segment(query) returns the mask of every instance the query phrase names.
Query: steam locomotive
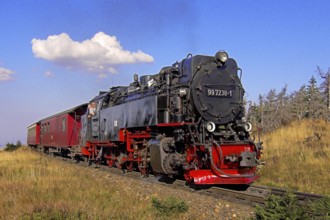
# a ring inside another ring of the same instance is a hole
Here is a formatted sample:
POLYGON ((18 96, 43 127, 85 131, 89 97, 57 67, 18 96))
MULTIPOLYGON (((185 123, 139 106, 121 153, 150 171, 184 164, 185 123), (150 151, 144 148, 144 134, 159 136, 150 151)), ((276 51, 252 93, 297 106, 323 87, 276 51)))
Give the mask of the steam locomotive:
POLYGON ((171 66, 162 68, 158 74, 140 76, 134 75, 134 81, 128 86, 118 86, 102 92, 87 103, 41 120, 28 127, 28 144, 47 153, 75 158, 79 157, 88 159, 90 163, 101 163, 127 170, 139 170, 145 177, 150 173, 172 177, 180 176, 185 178, 187 182, 198 184, 250 184, 258 178, 256 171, 259 161, 262 147, 261 143, 256 143, 250 138, 251 124, 245 121, 243 100, 244 92, 240 79, 242 72, 234 59, 230 58, 225 51, 218 51, 215 56, 189 55, 180 62, 176 62, 171 66))

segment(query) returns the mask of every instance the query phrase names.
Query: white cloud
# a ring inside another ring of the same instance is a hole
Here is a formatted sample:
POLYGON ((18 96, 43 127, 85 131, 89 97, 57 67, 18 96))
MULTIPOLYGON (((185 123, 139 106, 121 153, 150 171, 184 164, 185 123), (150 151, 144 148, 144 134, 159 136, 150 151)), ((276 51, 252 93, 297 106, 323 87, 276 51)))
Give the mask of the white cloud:
POLYGON ((49 71, 47 71, 43 74, 48 78, 50 78, 54 76, 53 72, 49 71))
POLYGON ((14 74, 14 70, 13 72, 12 70, 1 67, 0 68, 0 82, 2 81, 6 81, 14 79, 12 78, 12 74, 14 74))
POLYGON ((136 52, 131 52, 127 50, 124 50, 115 36, 110 36, 102 32, 97 33, 90 39, 85 40, 81 42, 73 41, 68 34, 64 33, 50 36, 45 40, 37 39, 32 39, 32 50, 35 57, 51 61, 61 66, 74 69, 87 70, 87 71, 105 74, 117 72, 116 67, 122 64, 129 64, 146 62, 147 63, 155 61, 153 57, 139 50, 136 52))

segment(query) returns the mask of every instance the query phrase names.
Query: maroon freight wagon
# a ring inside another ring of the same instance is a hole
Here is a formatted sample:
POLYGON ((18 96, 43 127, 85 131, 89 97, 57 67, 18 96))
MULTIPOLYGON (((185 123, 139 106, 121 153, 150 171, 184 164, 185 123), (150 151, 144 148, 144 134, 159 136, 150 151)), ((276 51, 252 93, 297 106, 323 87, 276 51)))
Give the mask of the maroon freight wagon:
POLYGON ((35 146, 41 145, 45 151, 52 153, 61 154, 65 156, 76 151, 79 145, 81 125, 81 116, 85 114, 87 109, 87 104, 83 104, 62 112, 43 119, 32 125, 28 127, 28 145, 37 147, 35 146))

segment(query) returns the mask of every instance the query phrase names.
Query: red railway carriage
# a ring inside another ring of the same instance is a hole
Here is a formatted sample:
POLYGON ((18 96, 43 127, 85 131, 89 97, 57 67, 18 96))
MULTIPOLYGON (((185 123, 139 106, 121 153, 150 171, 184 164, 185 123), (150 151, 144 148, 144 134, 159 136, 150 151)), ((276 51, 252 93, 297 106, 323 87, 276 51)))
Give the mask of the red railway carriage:
POLYGON ((28 127, 27 142, 27 143, 29 146, 33 146, 35 147, 40 144, 40 122, 36 122, 38 123, 33 124, 28 127))
POLYGON ((41 141, 40 141, 43 146, 54 147, 66 147, 74 146, 79 144, 79 137, 81 126, 80 119, 81 115, 85 114, 87 108, 87 104, 83 104, 52 116, 46 118, 41 120, 40 123, 41 133, 40 137, 41 141))
POLYGON ((36 123, 28 127, 28 145, 32 146, 36 145, 40 145, 44 147, 44 151, 48 151, 51 153, 58 153, 67 154, 71 153, 71 148, 77 147, 79 145, 81 125, 81 115, 86 114, 87 104, 83 104, 62 112, 43 119, 36 123))

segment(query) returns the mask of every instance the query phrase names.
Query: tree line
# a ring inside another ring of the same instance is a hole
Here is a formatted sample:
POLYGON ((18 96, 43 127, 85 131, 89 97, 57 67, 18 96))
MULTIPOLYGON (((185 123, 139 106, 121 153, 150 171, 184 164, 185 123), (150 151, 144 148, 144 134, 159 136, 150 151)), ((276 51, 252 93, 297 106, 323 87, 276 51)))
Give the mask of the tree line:
POLYGON ((6 151, 14 151, 21 147, 22 147, 22 143, 19 139, 16 143, 16 144, 11 143, 7 143, 4 149, 6 151))
POLYGON ((284 125, 286 125, 294 121, 299 121, 307 118, 310 119, 321 119, 330 121, 330 67, 326 73, 321 68, 317 67, 317 78, 312 76, 306 85, 301 86, 300 89, 289 94, 287 90, 287 84, 278 92, 274 89, 272 89, 265 95, 260 95, 257 102, 248 101, 247 105, 247 120, 250 121, 255 128, 262 131, 262 133, 267 133, 284 125), (316 82, 319 78, 320 83, 316 82))

